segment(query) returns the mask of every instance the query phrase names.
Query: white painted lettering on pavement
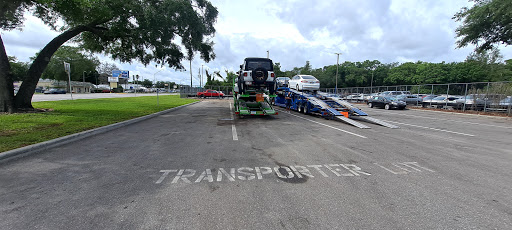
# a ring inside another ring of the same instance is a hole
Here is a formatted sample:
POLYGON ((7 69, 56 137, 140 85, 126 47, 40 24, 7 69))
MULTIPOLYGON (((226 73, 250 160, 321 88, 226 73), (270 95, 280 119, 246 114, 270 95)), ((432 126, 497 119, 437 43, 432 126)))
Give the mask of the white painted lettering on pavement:
MULTIPOLYGON (((369 176, 373 175, 370 171, 370 166, 364 169, 355 164, 325 164, 321 165, 309 165, 303 166, 299 165, 287 166, 282 165, 271 167, 251 167, 225 168, 212 169, 208 168, 203 170, 187 169, 182 169, 160 170, 162 174, 155 183, 160 185, 172 173, 176 173, 170 183, 172 184, 181 183, 188 183, 186 184, 198 183, 207 181, 209 183, 226 181, 233 182, 237 180, 242 181, 261 180, 265 178, 274 178, 278 177, 282 180, 290 179, 295 177, 300 178, 315 178, 315 174, 320 175, 325 178, 332 178, 333 175, 337 177, 350 177, 354 178, 362 176, 369 176)), ((413 173, 434 172, 436 171, 422 166, 417 162, 397 162, 395 163, 373 163, 381 172, 391 173, 395 175, 401 175, 413 173)))

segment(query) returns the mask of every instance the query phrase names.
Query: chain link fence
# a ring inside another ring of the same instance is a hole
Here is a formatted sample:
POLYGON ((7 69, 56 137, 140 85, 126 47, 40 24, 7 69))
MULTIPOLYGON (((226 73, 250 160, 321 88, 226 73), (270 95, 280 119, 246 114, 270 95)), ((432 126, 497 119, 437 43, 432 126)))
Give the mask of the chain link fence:
MULTIPOLYGON (((502 82, 484 82, 462 83, 436 84, 408 85, 386 86, 361 87, 339 88, 324 88, 319 90, 332 94, 336 94, 345 99, 356 101, 363 101, 368 98, 371 94, 376 94, 388 91, 405 91, 420 98, 427 95, 435 95, 449 97, 454 100, 441 103, 433 102, 436 108, 460 110, 463 111, 479 111, 505 113, 509 116, 511 115, 512 97, 512 81, 506 81, 502 82)), ((431 100, 428 104, 419 100, 416 106, 431 107, 433 103, 431 100)))

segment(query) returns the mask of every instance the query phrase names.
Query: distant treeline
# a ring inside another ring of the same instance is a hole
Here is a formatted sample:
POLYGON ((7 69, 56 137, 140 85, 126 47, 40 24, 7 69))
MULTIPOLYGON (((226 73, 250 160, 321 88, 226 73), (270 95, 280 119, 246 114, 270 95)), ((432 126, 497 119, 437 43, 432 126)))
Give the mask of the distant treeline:
MULTIPOLYGON (((338 88, 347 87, 365 87, 371 85, 372 73, 373 75, 373 86, 408 85, 479 82, 512 81, 512 59, 501 62, 501 56, 497 50, 494 50, 489 53, 473 53, 463 62, 442 63, 416 62, 396 63, 384 64, 377 60, 360 62, 345 62, 339 64, 338 75, 338 88)), ((321 83, 321 88, 335 88, 336 65, 325 66, 322 68, 313 69, 308 60, 304 67, 296 67, 288 71, 281 70, 281 66, 278 62, 274 64, 274 71, 278 77, 291 77, 297 74, 306 74, 315 76, 321 83)))

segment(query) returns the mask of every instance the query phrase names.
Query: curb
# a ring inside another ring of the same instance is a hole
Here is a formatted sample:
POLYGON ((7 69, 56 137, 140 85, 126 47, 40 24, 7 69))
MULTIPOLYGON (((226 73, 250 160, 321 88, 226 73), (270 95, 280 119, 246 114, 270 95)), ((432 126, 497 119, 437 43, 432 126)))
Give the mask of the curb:
POLYGON ((176 107, 158 112, 140 117, 120 122, 108 125, 65 136, 43 142, 15 149, 0 153, 0 161, 8 160, 20 157, 24 157, 47 149, 59 146, 79 140, 95 135, 103 133, 122 127, 139 122, 170 112, 177 109, 195 104, 201 102, 199 101, 187 104, 176 107))

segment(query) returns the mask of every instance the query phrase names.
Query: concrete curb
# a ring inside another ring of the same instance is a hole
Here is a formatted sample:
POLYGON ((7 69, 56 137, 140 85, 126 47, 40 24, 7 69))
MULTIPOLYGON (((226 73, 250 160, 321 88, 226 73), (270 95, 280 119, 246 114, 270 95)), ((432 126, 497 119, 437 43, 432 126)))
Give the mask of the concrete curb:
POLYGON ((47 141, 15 149, 0 153, 0 161, 8 160, 33 154, 50 148, 55 147, 69 143, 89 137, 95 135, 103 133, 122 127, 139 122, 170 112, 177 109, 195 104, 201 102, 199 101, 184 105, 183 105, 151 114, 144 116, 132 119, 89 130, 54 139, 47 141))

